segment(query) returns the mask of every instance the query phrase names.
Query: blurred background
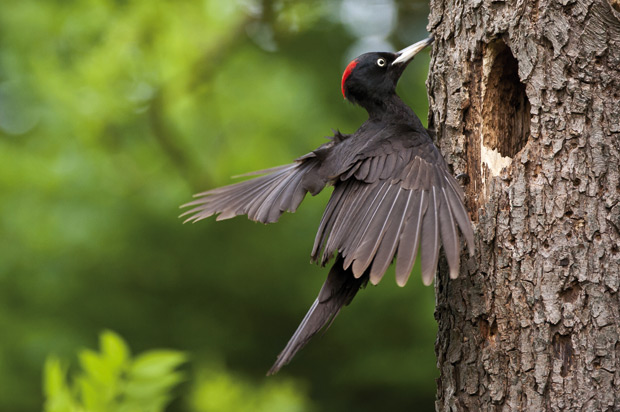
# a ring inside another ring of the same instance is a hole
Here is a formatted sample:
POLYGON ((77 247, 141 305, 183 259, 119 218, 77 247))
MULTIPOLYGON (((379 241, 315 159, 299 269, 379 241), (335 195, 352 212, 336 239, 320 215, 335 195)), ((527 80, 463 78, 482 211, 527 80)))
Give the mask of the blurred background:
MULTIPOLYGON (((78 350, 97 347, 99 333, 106 328, 118 332, 136 352, 163 347, 187 353, 186 376, 168 411, 215 411, 219 397, 226 396, 242 410, 251 395, 267 389, 292 401, 285 410, 316 411, 371 411, 432 410, 437 373, 434 352, 433 288, 425 288, 415 273, 406 288, 397 288, 392 268, 377 287, 369 286, 341 314, 326 334, 316 338, 278 376, 266 378, 265 374, 309 308, 328 272, 308 262, 317 226, 331 190, 306 199, 296 214, 285 214, 277 225, 265 226, 242 217, 217 223, 213 219, 183 226, 178 209, 194 193, 230 183, 232 175, 287 163, 321 145, 333 127, 350 134, 366 119, 364 111, 343 100, 340 89, 341 73, 351 59, 368 50, 397 50, 426 37, 427 4, 422 1, 370 0, 298 1, 278 0, 190 1, 86 0, 60 1, 3 0, 0 21, 0 410, 17 412, 42 410, 41 374, 46 357, 53 354, 75 365, 78 350)), ((408 68, 399 85, 399 93, 425 123, 427 115, 425 82, 429 61, 428 53, 422 53, 408 68)))

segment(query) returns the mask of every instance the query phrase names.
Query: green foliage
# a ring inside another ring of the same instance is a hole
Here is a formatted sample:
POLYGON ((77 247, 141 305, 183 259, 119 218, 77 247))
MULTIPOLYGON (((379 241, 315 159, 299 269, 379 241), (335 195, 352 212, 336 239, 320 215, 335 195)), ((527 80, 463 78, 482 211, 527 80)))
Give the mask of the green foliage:
POLYGON ((183 374, 176 369, 187 360, 183 352, 167 350, 152 350, 132 358, 127 344, 115 333, 107 331, 100 335, 100 352, 89 350, 82 350, 79 354, 81 370, 79 375, 67 383, 67 368, 57 357, 51 356, 46 360, 44 371, 45 412, 153 412, 162 411, 172 398, 171 390, 183 380, 183 374))
MULTIPOLYGON (((186 357, 181 351, 163 350, 150 350, 132 358, 128 345, 117 333, 106 331, 100 334, 100 351, 81 350, 78 355, 81 368, 78 374, 68 381, 68 366, 55 356, 48 356, 43 371, 43 385, 45 397, 45 412, 162 412, 173 397, 171 392, 179 383, 185 380, 184 373, 178 371, 179 366, 186 362, 186 357)), ((310 410, 305 388, 292 380, 270 380, 259 386, 235 377, 221 368, 203 367, 192 385, 187 403, 192 412, 302 412, 310 410)))
MULTIPOLYGON (((340 1, 102 0, 3 0, 0 15, 0 331, 0 411, 29 412, 41 406, 40 369, 50 351, 67 360, 78 348, 93 346, 92 337, 107 327, 119 332, 139 352, 162 346, 192 354, 192 359, 216 359, 232 377, 243 377, 243 394, 266 391, 265 374, 316 296, 328 271, 306 263, 329 191, 306 199, 294 216, 284 215, 277 225, 255 225, 242 217, 228 221, 181 225, 178 206, 191 198, 192 193, 229 183, 232 175, 286 163, 323 143, 333 127, 350 134, 366 119, 363 111, 342 100, 339 83, 356 35, 341 20, 340 1)), ((322 338, 314 340, 282 373, 305 387, 319 411, 432 409, 435 383, 433 289, 423 288, 415 273, 406 288, 397 288, 391 271, 379 285, 362 291, 322 338)), ((396 50, 425 36, 425 3, 402 2, 390 40, 396 50)), ((427 104, 424 83, 430 58, 423 54, 409 66, 399 85, 399 93, 425 121, 427 104)), ((71 371, 61 362, 56 365, 57 384, 71 371)), ((79 381, 73 379, 64 396, 75 400, 79 381)), ((84 354, 79 362, 97 363, 84 354)), ((168 408, 177 411, 184 407, 174 402, 168 408)))
POLYGON ((259 386, 235 378, 231 375, 222 371, 216 371, 205 369, 195 385, 191 398, 190 410, 198 412, 300 412, 310 411, 309 403, 304 388, 299 384, 290 380, 270 380, 259 386))

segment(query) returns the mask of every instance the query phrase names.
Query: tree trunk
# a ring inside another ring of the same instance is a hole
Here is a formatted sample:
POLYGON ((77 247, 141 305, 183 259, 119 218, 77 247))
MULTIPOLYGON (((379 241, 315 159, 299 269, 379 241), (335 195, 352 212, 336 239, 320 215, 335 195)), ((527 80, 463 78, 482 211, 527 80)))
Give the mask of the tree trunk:
POLYGON ((459 280, 449 280, 444 262, 438 284, 436 315, 439 326, 436 350, 440 372, 436 405, 437 411, 620 411, 620 400, 620 70, 620 5, 618 0, 461 1, 457 0, 432 0, 429 27, 435 39, 428 83, 431 107, 429 126, 436 131, 436 141, 456 173, 467 173, 466 196, 477 236, 476 257, 464 261, 459 280))

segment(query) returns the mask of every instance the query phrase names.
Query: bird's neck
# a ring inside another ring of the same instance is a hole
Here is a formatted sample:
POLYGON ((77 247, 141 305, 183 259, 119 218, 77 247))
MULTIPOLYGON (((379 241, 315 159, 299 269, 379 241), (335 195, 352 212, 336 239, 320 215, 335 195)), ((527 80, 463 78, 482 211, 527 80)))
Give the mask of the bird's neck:
POLYGON ((404 103, 396 93, 393 93, 381 99, 370 99, 359 104, 365 108, 368 113, 370 121, 377 121, 391 123, 398 123, 409 124, 421 127, 423 127, 418 117, 409 106, 404 103))

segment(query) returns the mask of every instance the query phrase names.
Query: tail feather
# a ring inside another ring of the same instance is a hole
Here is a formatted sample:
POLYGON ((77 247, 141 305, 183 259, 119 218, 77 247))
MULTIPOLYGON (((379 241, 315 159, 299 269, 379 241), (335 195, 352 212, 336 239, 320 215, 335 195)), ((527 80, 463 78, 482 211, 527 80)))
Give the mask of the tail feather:
POLYGON ((348 305, 356 295, 360 288, 364 287, 368 281, 369 277, 368 272, 359 278, 355 278, 351 269, 344 270, 343 265, 344 259, 338 255, 318 296, 305 316, 286 346, 278 356, 276 361, 267 374, 272 375, 276 373, 285 365, 289 363, 292 359, 309 341, 315 334, 325 327, 329 327, 344 305, 348 305))

